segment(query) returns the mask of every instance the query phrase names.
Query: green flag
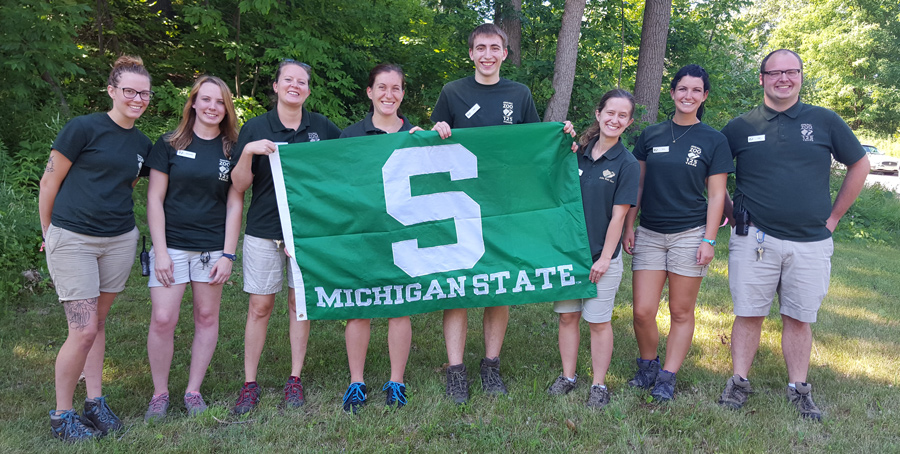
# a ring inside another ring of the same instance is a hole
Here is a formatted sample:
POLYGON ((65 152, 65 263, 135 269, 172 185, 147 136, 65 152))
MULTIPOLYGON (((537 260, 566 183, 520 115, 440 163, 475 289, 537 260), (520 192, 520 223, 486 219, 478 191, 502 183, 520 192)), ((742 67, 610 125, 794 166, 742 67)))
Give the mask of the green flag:
POLYGON ((435 132, 398 133, 286 145, 270 156, 286 245, 293 258, 298 319, 334 319, 396 317, 444 309, 510 305, 597 296, 595 286, 588 280, 591 258, 584 219, 576 158, 570 149, 572 138, 564 134, 560 122, 453 130, 452 137, 442 141, 435 132))

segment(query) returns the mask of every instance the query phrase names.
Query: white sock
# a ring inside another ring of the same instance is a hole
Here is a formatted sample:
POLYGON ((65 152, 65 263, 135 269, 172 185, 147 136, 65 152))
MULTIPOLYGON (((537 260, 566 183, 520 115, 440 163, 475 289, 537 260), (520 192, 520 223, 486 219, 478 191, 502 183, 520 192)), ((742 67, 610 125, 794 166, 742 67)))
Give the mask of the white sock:
POLYGON ((788 383, 788 387, 791 388, 796 389, 796 387, 795 383, 788 383))

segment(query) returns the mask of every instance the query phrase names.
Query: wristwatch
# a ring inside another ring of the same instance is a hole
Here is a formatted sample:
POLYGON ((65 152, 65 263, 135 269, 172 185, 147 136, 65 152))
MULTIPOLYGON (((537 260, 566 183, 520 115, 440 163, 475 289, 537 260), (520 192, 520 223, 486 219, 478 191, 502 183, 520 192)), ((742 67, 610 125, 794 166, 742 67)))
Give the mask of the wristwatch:
POLYGON ((233 262, 236 260, 236 255, 234 254, 223 253, 222 256, 229 259, 233 262))
POLYGON ((703 238, 702 241, 703 242, 710 244, 711 246, 715 247, 717 243, 716 240, 712 240, 705 238, 703 238))

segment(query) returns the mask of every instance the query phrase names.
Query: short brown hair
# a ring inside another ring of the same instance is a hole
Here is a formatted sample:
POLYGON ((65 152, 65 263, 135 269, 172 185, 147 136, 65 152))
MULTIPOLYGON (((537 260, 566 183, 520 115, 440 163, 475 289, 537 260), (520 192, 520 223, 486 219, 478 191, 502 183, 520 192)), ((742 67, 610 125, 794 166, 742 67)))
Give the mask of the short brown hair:
POLYGON ((487 23, 480 25, 473 30, 468 39, 468 48, 473 50, 475 38, 480 35, 497 36, 501 37, 504 49, 508 47, 508 36, 500 27, 492 23, 487 23))

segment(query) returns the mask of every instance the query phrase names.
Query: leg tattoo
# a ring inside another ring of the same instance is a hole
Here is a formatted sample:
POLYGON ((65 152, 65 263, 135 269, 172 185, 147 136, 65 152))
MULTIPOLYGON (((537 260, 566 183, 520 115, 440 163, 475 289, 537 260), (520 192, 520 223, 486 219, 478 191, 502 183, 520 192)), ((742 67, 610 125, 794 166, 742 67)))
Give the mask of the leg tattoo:
POLYGON ((71 328, 81 331, 87 326, 92 315, 97 313, 98 297, 86 299, 63 302, 67 319, 71 328))

